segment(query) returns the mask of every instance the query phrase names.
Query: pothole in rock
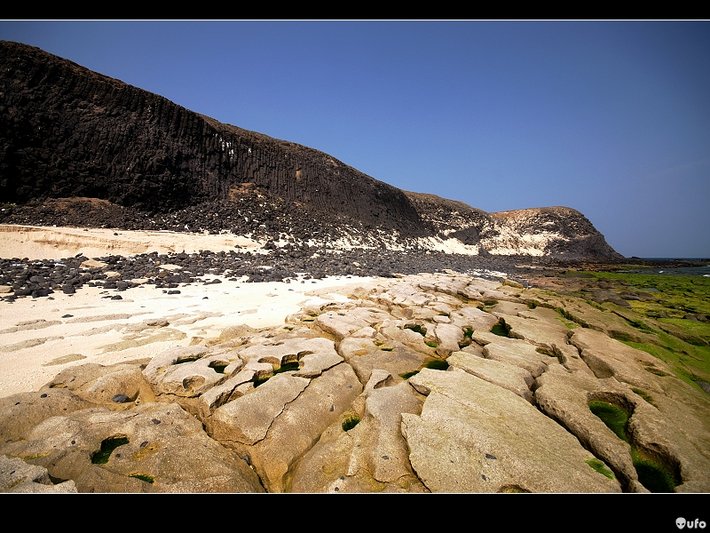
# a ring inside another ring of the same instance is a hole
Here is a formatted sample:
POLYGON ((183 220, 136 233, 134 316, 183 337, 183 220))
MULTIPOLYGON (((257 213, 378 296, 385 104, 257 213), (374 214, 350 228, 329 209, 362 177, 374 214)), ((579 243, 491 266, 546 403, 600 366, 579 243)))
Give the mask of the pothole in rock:
POLYGON ((419 369, 399 374, 404 380, 408 379, 419 373, 421 369, 426 368, 437 370, 446 370, 450 367, 447 361, 442 359, 428 359, 419 369))
MULTIPOLYGON (((296 371, 300 369, 300 363, 298 359, 293 359, 293 360, 282 362, 278 367, 277 364, 279 363, 273 364, 273 369, 271 373, 259 373, 255 375, 252 381, 255 389, 263 384, 271 378, 280 373, 291 371, 296 371)), ((261 358, 259 362, 262 362, 261 358)))
MULTIPOLYGON (((630 444, 631 450, 631 459, 638 476, 639 482, 651 492, 674 492, 675 487, 682 481, 677 461, 666 454, 642 449, 638 446, 628 428, 629 419, 633 413, 633 407, 623 398, 591 399, 588 404, 591 411, 599 418, 621 439, 630 444)), ((589 465, 596 469, 594 465, 589 465)))
POLYGON ((346 415, 342 423, 342 427, 343 431, 349 431, 358 425, 361 419, 357 414, 351 413, 346 415))
POLYGON ((216 373, 223 374, 225 369, 229 364, 228 362, 224 361, 211 361, 208 366, 213 369, 216 373))
POLYGON ((472 343, 472 337, 474 331, 472 327, 468 326, 463 328, 464 335, 462 340, 458 343, 460 350, 468 346, 472 343))
POLYGON ((91 454, 91 460, 92 464, 106 464, 114 450, 119 447, 129 443, 128 437, 124 435, 116 435, 103 440, 101 443, 100 449, 91 454))
POLYGON ((413 323, 409 323, 404 326, 404 329, 408 329, 417 333, 418 333, 423 336, 426 336, 427 330, 428 329, 424 326, 419 324, 413 323))
POLYGON ((496 335, 504 337, 510 337, 511 327, 501 318, 498 323, 493 326, 490 331, 496 335))
POLYGON ((603 400, 590 400, 588 404, 590 411, 603 421, 608 428, 612 430, 618 437, 626 442, 630 442, 627 432, 628 421, 631 413, 628 408, 603 400))

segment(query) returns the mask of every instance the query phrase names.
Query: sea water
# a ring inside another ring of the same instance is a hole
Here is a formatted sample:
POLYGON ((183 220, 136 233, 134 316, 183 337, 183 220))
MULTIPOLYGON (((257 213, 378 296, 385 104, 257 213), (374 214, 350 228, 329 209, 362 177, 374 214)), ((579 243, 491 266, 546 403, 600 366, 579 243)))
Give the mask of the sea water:
POLYGON ((670 275, 678 275, 701 276, 710 278, 710 260, 684 259, 647 258, 643 260, 657 264, 645 268, 626 271, 633 273, 652 273, 670 275), (683 263, 695 263, 693 264, 681 264, 683 263))

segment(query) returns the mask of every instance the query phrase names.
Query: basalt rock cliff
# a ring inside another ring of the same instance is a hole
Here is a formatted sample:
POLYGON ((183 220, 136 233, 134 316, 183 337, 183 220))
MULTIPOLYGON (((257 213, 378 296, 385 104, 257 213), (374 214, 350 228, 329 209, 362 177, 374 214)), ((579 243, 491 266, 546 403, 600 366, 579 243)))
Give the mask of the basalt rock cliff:
POLYGON ((314 223, 325 229, 355 227, 353 243, 380 241, 383 235, 416 247, 444 249, 472 254, 531 255, 576 259, 608 260, 620 257, 581 213, 564 207, 489 214, 459 202, 404 191, 373 178, 317 150, 222 123, 179 106, 165 98, 95 72, 29 45, 0 41, 0 196, 6 204, 18 204, 20 208, 4 208, 0 222, 91 224, 92 217, 72 217, 70 212, 56 210, 54 199, 71 198, 102 199, 112 206, 103 216, 121 226, 121 220, 131 220, 130 226, 177 228, 167 220, 181 220, 179 228, 216 231, 223 229, 250 231, 262 230, 265 201, 276 214, 267 229, 278 239, 281 232, 296 240, 306 228, 313 234, 314 223), (302 211, 309 224, 293 223, 302 211), (118 220, 112 214, 122 212, 118 220))

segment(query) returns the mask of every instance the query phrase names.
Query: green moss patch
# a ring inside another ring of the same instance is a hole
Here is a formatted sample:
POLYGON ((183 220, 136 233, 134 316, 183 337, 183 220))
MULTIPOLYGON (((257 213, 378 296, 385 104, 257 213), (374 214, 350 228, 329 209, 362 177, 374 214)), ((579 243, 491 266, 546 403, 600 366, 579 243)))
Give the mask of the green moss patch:
POLYGON ((108 463, 110 457, 114 450, 119 447, 129 443, 129 439, 124 435, 117 435, 103 440, 99 450, 92 453, 91 456, 91 462, 94 464, 104 464, 108 463))
POLYGON ((403 329, 408 329, 415 332, 421 334, 419 335, 425 336, 427 332, 427 328, 425 326, 418 324, 406 324, 403 329))
POLYGON ((129 477, 135 478, 150 484, 154 484, 154 477, 147 474, 141 473, 134 473, 129 475, 129 477))
POLYGON ((292 362, 282 363, 280 367, 274 369, 274 374, 283 373, 283 372, 299 370, 300 366, 299 361, 290 361, 292 362))
POLYGON ((673 492, 680 480, 675 477, 670 468, 659 461, 645 454, 637 449, 632 449, 632 460, 640 482, 645 487, 650 491, 656 493, 662 493, 673 492))
POLYGON ((432 359, 424 363, 423 367, 436 370, 446 370, 450 367, 447 361, 442 359, 432 359))
POLYGON ((438 343, 437 341, 433 340, 426 340, 425 343, 428 346, 432 348, 437 348, 439 344, 438 343))
MULTIPOLYGON (((710 279, 701 276, 673 275, 650 273, 607 272, 584 272, 573 274, 569 276, 589 279, 582 282, 582 290, 572 294, 584 298, 585 292, 599 286, 622 297, 629 295, 635 296, 626 300, 630 308, 622 308, 608 304, 599 308, 605 312, 612 312, 623 318, 630 327, 627 331, 611 331, 610 336, 632 347, 645 351, 667 363, 676 377, 695 387, 699 388, 698 381, 710 382, 710 279)), ((639 268, 632 264, 622 268, 639 268)))
POLYGON ((615 404, 609 402, 598 400, 591 400, 588 405, 591 411, 598 417, 620 438, 626 442, 630 441, 626 430, 629 418, 629 412, 625 409, 615 404))
POLYGON ((593 458, 585 461, 592 469, 610 479, 615 479, 614 473, 601 461, 599 459, 593 458))
POLYGON ((356 414, 347 414, 342 423, 342 427, 343 431, 348 431, 354 428, 361 421, 360 417, 356 414))

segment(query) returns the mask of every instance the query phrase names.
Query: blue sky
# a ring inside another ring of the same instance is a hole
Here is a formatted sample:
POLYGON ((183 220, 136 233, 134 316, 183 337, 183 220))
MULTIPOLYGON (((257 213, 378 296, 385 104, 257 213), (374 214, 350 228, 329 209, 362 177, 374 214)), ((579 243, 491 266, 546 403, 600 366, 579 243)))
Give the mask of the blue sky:
POLYGON ((374 177, 404 189, 439 194, 490 211, 565 204, 584 212, 621 254, 648 257, 709 257, 710 249, 710 22, 0 22, 0 38, 28 43, 144 89, 156 92, 190 109, 236 125, 323 150, 374 177))

